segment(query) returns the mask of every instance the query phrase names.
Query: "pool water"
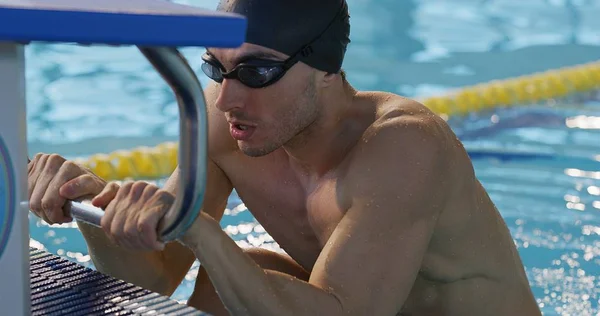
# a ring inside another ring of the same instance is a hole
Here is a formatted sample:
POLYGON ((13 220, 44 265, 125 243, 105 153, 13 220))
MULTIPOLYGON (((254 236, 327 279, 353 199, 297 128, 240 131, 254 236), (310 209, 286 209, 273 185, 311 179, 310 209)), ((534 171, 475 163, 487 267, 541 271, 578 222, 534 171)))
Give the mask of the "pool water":
MULTIPOLYGON (((600 312, 600 98, 596 92, 563 100, 551 100, 540 104, 502 109, 451 119, 450 124, 471 155, 476 173, 508 224, 523 260, 535 295, 545 315, 595 315, 600 312)), ((473 0, 442 1, 426 0, 349 0, 352 27, 351 42, 344 65, 350 82, 359 90, 384 90, 412 97, 421 97, 468 85, 596 60, 600 54, 600 22, 594 18, 600 15, 600 0, 531 0, 527 1, 473 0)), ((53 152, 72 157, 175 140, 178 136, 178 111, 171 92, 137 50, 131 47, 81 47, 70 45, 33 44, 27 47, 28 138, 30 155, 40 152, 53 152)), ((73 225, 49 226, 30 215, 31 242, 70 259, 92 267, 83 238, 73 225)), ((257 246, 279 250, 277 245, 256 222, 234 193, 230 198, 222 226, 241 246, 257 246)), ((198 262, 172 297, 184 301, 191 294, 198 262)), ((209 81, 200 71, 200 49, 183 49, 204 85, 209 81)), ((217 0, 190 0, 182 2, 214 9, 217 0)))

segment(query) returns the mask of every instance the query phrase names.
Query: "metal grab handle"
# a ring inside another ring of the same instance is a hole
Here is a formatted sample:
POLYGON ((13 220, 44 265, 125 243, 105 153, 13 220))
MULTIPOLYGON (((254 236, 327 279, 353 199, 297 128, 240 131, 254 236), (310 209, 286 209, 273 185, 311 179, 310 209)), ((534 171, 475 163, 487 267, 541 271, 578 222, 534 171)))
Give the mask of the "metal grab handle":
MULTIPOLYGON (((180 169, 177 195, 173 205, 159 223, 158 232, 159 238, 164 242, 175 240, 185 233, 199 214, 203 200, 206 186, 207 134, 207 118, 206 105, 202 88, 200 82, 187 62, 177 49, 164 47, 137 47, 166 81, 174 92, 178 103, 180 115, 180 137, 178 156, 180 169)), ((99 227, 104 211, 91 205, 71 200, 70 205, 71 216, 76 219, 99 227)))

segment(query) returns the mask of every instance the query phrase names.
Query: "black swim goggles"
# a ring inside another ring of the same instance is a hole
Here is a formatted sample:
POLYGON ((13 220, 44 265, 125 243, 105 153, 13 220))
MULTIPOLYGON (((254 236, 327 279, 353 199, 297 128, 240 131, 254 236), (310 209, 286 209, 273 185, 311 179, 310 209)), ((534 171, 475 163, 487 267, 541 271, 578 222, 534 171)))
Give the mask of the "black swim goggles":
POLYGON ((251 88, 262 88, 273 84, 283 77, 284 74, 295 64, 299 61, 304 54, 300 52, 284 61, 279 61, 264 59, 253 59, 247 62, 240 63, 234 68, 231 71, 227 72, 223 65, 215 58, 211 55, 207 53, 202 56, 204 62, 201 67, 204 73, 211 79, 218 83, 222 83, 224 79, 236 79, 245 85, 251 88))

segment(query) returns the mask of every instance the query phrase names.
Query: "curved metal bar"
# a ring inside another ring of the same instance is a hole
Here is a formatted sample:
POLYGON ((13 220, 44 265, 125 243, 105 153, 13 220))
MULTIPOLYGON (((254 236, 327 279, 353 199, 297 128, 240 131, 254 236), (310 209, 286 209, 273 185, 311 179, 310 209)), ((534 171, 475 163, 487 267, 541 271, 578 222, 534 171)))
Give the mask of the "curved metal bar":
MULTIPOLYGON (((180 170, 177 196, 174 203, 159 224, 158 233, 162 241, 172 241, 182 236, 192 224, 200 212, 206 185, 207 147, 207 118, 206 105, 202 88, 200 82, 187 62, 177 49, 164 47, 138 47, 148 60, 166 81, 174 92, 178 101, 180 116, 180 123, 179 162, 180 170)), ((90 205, 79 202, 71 201, 71 216, 77 219, 100 227, 103 211, 90 205)))

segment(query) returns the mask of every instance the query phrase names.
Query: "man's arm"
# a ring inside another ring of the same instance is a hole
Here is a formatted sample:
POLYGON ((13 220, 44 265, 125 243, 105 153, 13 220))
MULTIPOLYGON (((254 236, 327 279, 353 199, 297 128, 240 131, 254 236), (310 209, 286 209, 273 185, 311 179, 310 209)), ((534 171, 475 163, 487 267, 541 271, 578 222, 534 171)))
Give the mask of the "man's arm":
MULTIPOLYGON (((182 281, 195 259, 194 254, 186 247, 177 242, 167 243, 163 251, 135 251, 123 248, 111 242, 102 229, 81 222, 77 223, 88 245, 89 251, 96 268, 101 272, 137 285, 164 295, 171 295, 182 281)), ((221 169, 213 162, 209 160, 207 168, 207 187, 202 211, 212 215, 215 219, 220 220, 226 206, 227 199, 232 190, 231 184, 221 169)), ((176 195, 179 172, 178 167, 164 185, 164 189, 176 195)))
MULTIPOLYGON (((163 294, 168 295, 173 293, 184 277, 195 259, 194 254, 186 247, 177 242, 168 243, 162 251, 133 251, 114 245, 101 229, 82 223, 80 226, 89 246, 91 255, 100 271, 163 294), (114 260, 115 255, 121 260, 114 260)), ((225 173, 213 160, 229 153, 232 145, 236 146, 235 142, 229 135, 229 126, 223 114, 213 106, 218 95, 218 85, 211 82, 205 89, 208 119, 208 145, 207 180, 202 212, 210 215, 220 222, 227 204, 227 200, 233 189, 232 185, 225 173)), ((163 187, 167 191, 176 194, 179 180, 179 167, 172 174, 163 187)))
POLYGON ((232 314, 271 315, 393 315, 400 310, 414 283, 439 215, 444 206, 451 182, 446 176, 448 172, 446 155, 452 145, 444 143, 447 139, 440 124, 432 119, 421 120, 392 118, 376 128, 361 144, 345 183, 349 183, 352 205, 334 231, 319 257, 308 282, 278 272, 261 269, 221 230, 217 222, 203 213, 195 223, 195 229, 185 236, 183 242, 192 249, 207 271, 224 304, 232 314))

